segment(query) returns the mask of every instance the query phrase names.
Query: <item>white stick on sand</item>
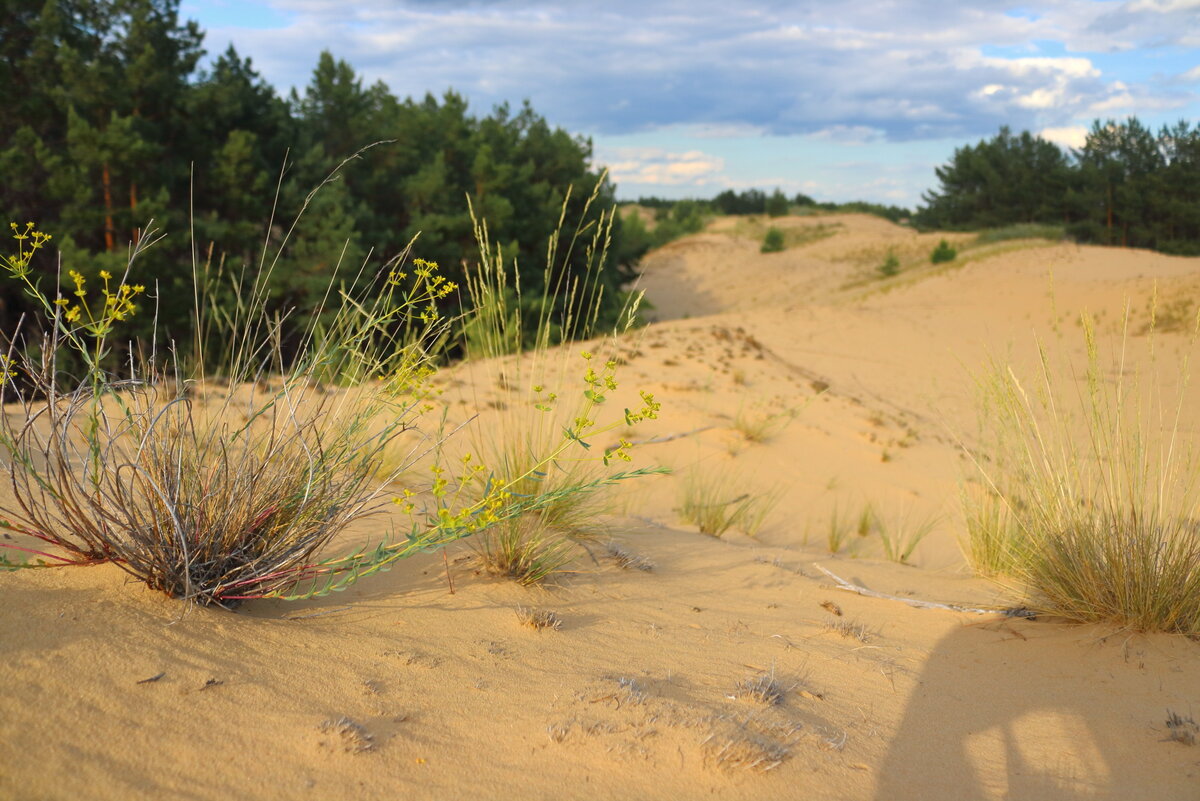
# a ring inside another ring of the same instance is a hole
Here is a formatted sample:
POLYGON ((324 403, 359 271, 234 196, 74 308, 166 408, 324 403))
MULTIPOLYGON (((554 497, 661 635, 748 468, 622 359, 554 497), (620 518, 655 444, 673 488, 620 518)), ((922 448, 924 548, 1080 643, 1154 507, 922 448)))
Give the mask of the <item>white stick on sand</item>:
POLYGON ((986 609, 904 598, 873 591, 859 585, 846 581, 817 563, 812 565, 836 582, 839 589, 852 592, 868 597, 900 602, 916 608, 938 609, 975 614, 1006 614, 1006 610, 1000 609, 986 609))

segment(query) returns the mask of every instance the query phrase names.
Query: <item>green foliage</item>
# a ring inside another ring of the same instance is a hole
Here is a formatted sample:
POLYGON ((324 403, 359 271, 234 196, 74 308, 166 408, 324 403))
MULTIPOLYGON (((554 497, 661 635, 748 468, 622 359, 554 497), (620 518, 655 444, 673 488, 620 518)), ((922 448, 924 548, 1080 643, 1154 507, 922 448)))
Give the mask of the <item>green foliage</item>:
POLYGON ((885 278, 892 277, 898 274, 900 270, 900 262, 894 251, 889 249, 886 259, 877 269, 881 276, 885 278))
MULTIPOLYGON (((0 215, 19 220, 37 219, 54 233, 67 261, 93 280, 97 269, 120 272, 129 242, 137 242, 149 220, 170 235, 142 256, 147 295, 160 314, 135 317, 128 333, 139 342, 193 342, 189 296, 196 261, 227 277, 250 276, 270 265, 269 313, 280 315, 294 340, 304 320, 321 306, 330 270, 354 274, 369 252, 384 260, 402 255, 420 232, 413 254, 442 264, 447 279, 462 283, 461 266, 475 251, 467 197, 511 256, 537 258, 552 234, 569 185, 579 186, 568 212, 577 217, 591 188, 599 184, 603 202, 592 206, 593 219, 612 202, 613 185, 590 167, 591 143, 550 126, 526 104, 516 111, 501 105, 486 116, 472 115, 459 94, 399 100, 382 82, 367 86, 350 65, 322 52, 307 86, 282 99, 232 47, 198 72, 204 35, 194 23, 181 23, 178 0, 73 0, 23 6, 0 21, 3 52, 0 97, 6 112, 0 133, 0 215), (335 169, 339 178, 313 197, 308 193, 335 169), (294 229, 279 222, 299 219, 294 229)), ((618 261, 620 229, 597 279, 605 288, 600 317, 613 323, 621 305, 619 288, 633 273, 618 261)), ((9 330, 32 309, 20 291, 10 286, 0 289, 0 329, 9 330)), ((572 280, 584 262, 573 252, 561 261, 566 279, 572 280)), ((51 269, 37 276, 46 283, 57 280, 51 269)))
POLYGON ((784 234, 780 229, 773 227, 769 227, 764 235, 760 249, 761 253, 769 253, 780 252, 784 250, 786 246, 784 234))
POLYGON ((952 261, 957 257, 957 251, 943 238, 931 253, 930 259, 931 263, 936 264, 944 263, 952 261))
POLYGON ((977 246, 1005 241, 1025 239, 1043 239, 1055 242, 1061 241, 1067 237, 1064 227, 1059 225, 1032 223, 1019 223, 997 228, 989 229, 979 232, 972 243, 977 246))
POLYGON ((1014 136, 1006 126, 995 138, 956 150, 951 162, 935 170, 940 187, 923 195, 926 205, 917 215, 918 226, 928 229, 973 230, 1028 224, 1062 226, 1077 241, 1118 246, 1147 247, 1177 254, 1200 254, 1200 126, 1183 120, 1154 133, 1134 116, 1124 121, 1095 121, 1083 146, 1069 155, 1054 144, 1025 132, 1014 136))
POLYGON ((641 200, 638 205, 655 209, 655 219, 652 227, 648 228, 636 208, 623 216, 618 227, 620 235, 616 240, 617 255, 616 260, 621 265, 635 265, 647 252, 684 236, 702 231, 708 221, 709 213, 706 203, 691 200, 669 201, 650 198, 641 200))
POLYGON ((766 200, 764 211, 770 217, 780 217, 785 216, 790 212, 788 198, 783 194, 781 190, 777 189, 766 200))

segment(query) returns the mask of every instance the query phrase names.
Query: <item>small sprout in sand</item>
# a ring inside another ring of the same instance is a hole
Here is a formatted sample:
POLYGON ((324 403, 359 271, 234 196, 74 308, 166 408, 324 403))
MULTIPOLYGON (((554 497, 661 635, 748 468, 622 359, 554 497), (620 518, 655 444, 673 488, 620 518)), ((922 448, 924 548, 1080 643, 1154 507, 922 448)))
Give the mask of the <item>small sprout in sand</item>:
POLYGON ((522 624, 539 631, 547 629, 558 630, 562 624, 562 619, 556 612, 518 606, 516 610, 517 617, 522 624))
POLYGON ((731 698, 748 701, 768 706, 773 706, 781 703, 787 691, 776 679, 773 672, 764 673, 754 678, 748 678, 741 681, 737 684, 731 698))
POLYGON ((656 567, 652 561, 627 549, 621 545, 614 542, 606 545, 603 556, 624 570, 637 570, 650 573, 656 567))
POLYGON ((1189 746, 1195 745, 1200 734, 1200 726, 1190 717, 1184 717, 1168 709, 1168 715, 1166 723, 1170 740, 1189 746))
MULTIPOLYGON (((339 740, 342 750, 349 753, 364 753, 375 749, 374 737, 360 724, 344 716, 336 720, 331 719, 323 722, 318 728, 322 733, 333 734, 339 740)), ((332 747, 338 747, 334 744, 328 744, 332 747)))

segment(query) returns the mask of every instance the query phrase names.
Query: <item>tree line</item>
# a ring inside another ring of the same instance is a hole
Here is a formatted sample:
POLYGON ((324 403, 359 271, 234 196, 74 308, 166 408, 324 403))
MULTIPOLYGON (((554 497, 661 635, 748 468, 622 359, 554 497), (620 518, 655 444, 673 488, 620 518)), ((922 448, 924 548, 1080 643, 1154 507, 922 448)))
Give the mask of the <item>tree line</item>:
MULTIPOLYGON (((36 221, 62 251, 63 265, 93 278, 103 270, 120 275, 131 243, 139 240, 149 219, 167 236, 147 252, 135 280, 146 285, 170 334, 185 340, 194 252, 230 273, 257 270, 264 252, 269 263, 287 239, 273 271, 272 302, 277 309, 306 311, 318 303, 336 263, 351 277, 368 257, 380 264, 399 255, 419 232, 412 255, 439 262, 448 279, 461 283, 463 264, 479 258, 466 199, 507 255, 528 267, 521 284, 527 298, 540 296, 547 240, 556 229, 565 199, 568 236, 577 222, 594 223, 614 199, 614 186, 590 165, 592 142, 550 125, 526 103, 516 110, 504 104, 478 116, 456 92, 400 100, 382 81, 367 85, 348 63, 322 52, 306 88, 283 97, 232 46, 201 70, 204 34, 195 22, 180 19, 179 0, 0 0, 0 212, 7 221, 36 221), (599 181, 599 201, 585 213, 585 202, 599 181)), ((615 248, 599 273, 606 294, 601 317, 616 318, 620 288, 632 270, 618 262, 615 248)), ((27 304, 13 285, 0 287, 0 328, 9 333, 27 304)), ((582 270, 581 247, 567 257, 560 270, 582 270)), ((55 281, 55 264, 40 264, 44 286, 55 281)))
POLYGON ((1080 242, 1152 249, 1179 255, 1200 255, 1200 126, 1182 121, 1154 132, 1133 116, 1123 121, 1095 120, 1081 148, 1068 151, 1027 131, 1015 136, 1006 126, 995 137, 956 150, 951 162, 935 170, 940 187, 927 193, 914 221, 921 227, 939 229, 980 229, 1020 223, 1043 223, 1063 226, 1068 234, 1080 242))

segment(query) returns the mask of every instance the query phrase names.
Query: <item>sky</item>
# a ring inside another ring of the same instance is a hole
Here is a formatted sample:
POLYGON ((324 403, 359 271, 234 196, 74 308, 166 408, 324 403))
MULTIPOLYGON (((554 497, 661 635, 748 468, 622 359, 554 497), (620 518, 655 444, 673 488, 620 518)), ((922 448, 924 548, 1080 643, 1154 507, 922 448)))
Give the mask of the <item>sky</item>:
POLYGON ((949 161, 956 148, 996 135, 1001 125, 1033 132, 1067 147, 1079 145, 1093 120, 1136 116, 1155 127, 1182 119, 1200 122, 1200 0, 1056 0, 1016 3, 981 0, 857 0, 847 3, 761 0, 610 0, 604 3, 557 0, 181 0, 181 16, 201 23, 210 55, 222 53, 231 42, 281 93, 306 86, 322 49, 350 63, 369 84, 381 79, 400 98, 457 90, 481 116, 505 101, 515 106, 526 100, 552 124, 592 139, 595 164, 607 166, 621 197, 710 197, 726 189, 775 188, 837 202, 859 199, 913 207, 936 183, 934 168, 949 161))

